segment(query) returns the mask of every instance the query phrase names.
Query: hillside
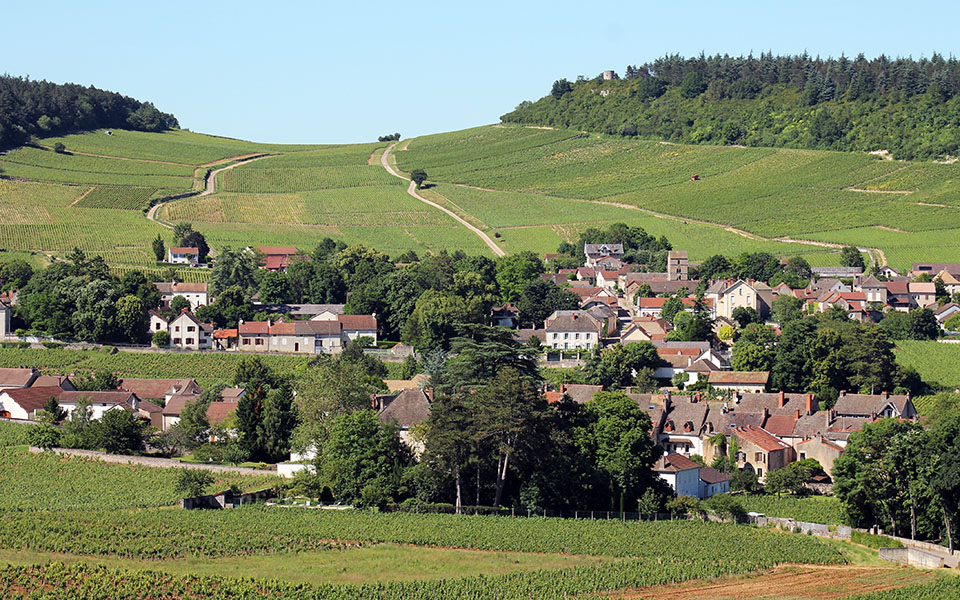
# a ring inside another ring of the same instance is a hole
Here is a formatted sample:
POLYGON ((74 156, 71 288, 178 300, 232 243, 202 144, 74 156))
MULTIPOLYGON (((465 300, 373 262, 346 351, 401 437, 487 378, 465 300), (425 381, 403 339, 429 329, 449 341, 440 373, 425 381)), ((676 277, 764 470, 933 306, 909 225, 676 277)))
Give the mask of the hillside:
POLYGON ((418 138, 400 145, 394 153, 401 169, 423 168, 438 185, 433 190, 490 231, 501 234, 503 248, 551 251, 574 230, 590 223, 622 219, 668 237, 675 247, 689 249, 692 258, 762 249, 778 254, 801 253, 813 264, 836 264, 835 249, 775 241, 786 239, 880 248, 893 266, 902 268, 915 260, 946 261, 960 260, 956 243, 960 213, 960 164, 937 164, 883 160, 869 154, 787 149, 724 147, 635 140, 542 127, 491 126, 418 138))
POLYGON ((100 128, 121 128, 156 132, 178 128, 178 121, 173 115, 161 112, 149 102, 144 102, 113 92, 76 84, 57 84, 45 81, 33 81, 28 78, 0 75, 0 149, 10 148, 25 143, 33 136, 46 136, 78 131, 88 131, 100 128))
POLYGON ((866 151, 885 149, 898 159, 931 159, 957 155, 960 143, 960 61, 935 54, 929 59, 845 58, 831 59, 763 54, 759 57, 702 56, 687 58, 671 55, 640 66, 628 66, 623 80, 612 72, 592 79, 580 78, 575 82, 557 80, 548 94, 535 102, 525 102, 501 118, 504 122, 574 128, 617 135, 660 139, 683 143, 736 144, 751 146, 866 151))

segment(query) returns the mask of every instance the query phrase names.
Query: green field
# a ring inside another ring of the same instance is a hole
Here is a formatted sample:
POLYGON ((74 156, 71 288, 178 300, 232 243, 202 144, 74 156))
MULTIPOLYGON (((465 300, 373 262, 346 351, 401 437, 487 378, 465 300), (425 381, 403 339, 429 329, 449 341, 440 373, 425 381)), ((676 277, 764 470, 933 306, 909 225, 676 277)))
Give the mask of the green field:
POLYGON ((779 498, 772 495, 748 495, 740 498, 745 509, 749 512, 758 512, 770 517, 790 518, 801 521, 817 523, 844 524, 847 520, 845 511, 837 498, 830 496, 814 496, 804 497, 784 496, 779 498))
POLYGON ((898 363, 916 369, 919 373, 924 382, 942 388, 947 391, 952 391, 960 388, 960 344, 946 343, 931 341, 898 340, 894 351, 898 363))
MULTIPOLYGON (((464 212, 495 228, 527 226, 555 226, 554 215, 569 223, 584 211, 560 199, 611 202, 639 207, 665 214, 739 228, 766 238, 791 237, 838 243, 854 243, 883 249, 892 265, 902 267, 913 260, 944 261, 957 259, 957 245, 945 241, 956 238, 956 226, 960 219, 960 166, 886 161, 864 154, 784 149, 711 146, 689 146, 653 141, 631 141, 572 131, 492 126, 416 138, 395 156, 403 170, 425 168, 432 180, 501 191, 466 190, 444 185, 438 186, 464 212), (855 239, 846 236, 850 229, 864 233, 855 239), (856 190, 895 191, 906 193, 876 193, 856 190), (879 228, 902 229, 906 234, 879 228)), ((722 238, 728 233, 717 227, 721 234, 700 244, 731 255, 722 238)), ((674 247, 689 249, 692 257, 700 257, 700 247, 674 242, 674 247)), ((809 247, 795 252, 817 253, 809 247)), ((598 221, 605 211, 597 207, 598 221)), ((550 237, 539 233, 544 242, 550 237)))

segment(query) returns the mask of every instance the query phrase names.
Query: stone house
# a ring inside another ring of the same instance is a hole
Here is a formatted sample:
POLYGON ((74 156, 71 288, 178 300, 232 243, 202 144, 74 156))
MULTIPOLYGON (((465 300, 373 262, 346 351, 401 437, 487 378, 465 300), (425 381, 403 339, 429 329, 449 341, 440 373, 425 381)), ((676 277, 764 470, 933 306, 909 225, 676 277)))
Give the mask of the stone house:
POLYGON ((599 343, 602 332, 602 324, 584 310, 559 310, 550 315, 545 321, 546 344, 549 348, 567 350, 590 350, 599 343))
POLYGON ((709 373, 708 378, 708 383, 714 388, 718 390, 724 390, 743 393, 751 392, 756 393, 763 392, 767 385, 770 375, 769 371, 754 372, 740 371, 714 371, 709 373))
POLYGON ((795 461, 795 453, 793 448, 762 428, 753 426, 731 429, 731 433, 736 439, 739 447, 736 457, 738 468, 752 470, 761 482, 765 480, 766 474, 772 471, 783 467, 790 463, 795 461))
POLYGON ((719 280, 709 287, 705 296, 713 301, 715 316, 729 319, 733 319, 733 312, 738 308, 743 307, 752 308, 758 312, 761 317, 765 318, 769 315, 773 297, 772 289, 765 284, 757 282, 750 282, 742 280, 719 280))
POLYGON ((161 294, 161 301, 164 307, 170 307, 173 298, 178 297, 182 297, 189 302, 191 311, 197 310, 201 306, 209 305, 208 288, 208 283, 186 283, 172 281, 174 282, 157 282, 153 284, 161 294))

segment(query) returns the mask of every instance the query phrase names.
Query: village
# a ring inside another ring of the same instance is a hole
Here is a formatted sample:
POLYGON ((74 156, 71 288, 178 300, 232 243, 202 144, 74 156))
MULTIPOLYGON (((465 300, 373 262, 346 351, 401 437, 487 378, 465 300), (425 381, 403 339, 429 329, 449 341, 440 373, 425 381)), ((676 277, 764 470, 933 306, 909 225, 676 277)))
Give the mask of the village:
MULTIPOLYGON (((728 438, 736 441, 735 465, 763 482, 771 472, 798 461, 816 460, 822 470, 805 483, 812 489, 829 492, 833 462, 844 452, 849 435, 882 418, 913 420, 918 416, 909 394, 841 392, 834 402, 824 402, 813 393, 784 390, 770 392, 771 372, 731 369, 732 332, 742 329, 745 314, 779 334, 780 325, 771 315, 778 296, 792 297, 804 315, 840 309, 851 321, 879 320, 886 313, 929 308, 941 329, 960 312, 956 302, 937 302, 938 285, 950 295, 960 291, 960 264, 918 263, 904 276, 887 267, 867 276, 860 267, 813 268, 808 286, 799 289, 742 279, 692 280, 686 252, 668 251, 666 273, 635 272, 623 259, 623 243, 584 244, 584 266, 540 274, 540 278, 577 295, 579 308, 553 311, 538 328, 520 328, 519 309, 509 302, 490 309, 489 325, 513 330, 517 342, 537 350, 541 367, 582 367, 590 354, 617 345, 647 343, 655 347, 657 362, 651 373, 659 389, 623 390, 651 418, 651 438, 664 452, 653 469, 679 495, 703 498, 730 491, 731 474, 709 467, 728 452, 728 438), (681 341, 670 335, 676 328, 663 313, 672 301, 675 313, 702 314, 713 326, 704 341, 681 341)), ((414 347, 379 343, 377 315, 344 315, 344 304, 256 305, 257 310, 280 318, 237 322, 237 327, 219 328, 199 320, 194 312, 214 301, 206 283, 154 282, 161 296, 161 308, 149 310, 149 329, 155 351, 192 352, 283 353, 302 355, 336 355, 355 342, 365 351, 394 362, 416 355, 414 347)), ((120 379, 116 389, 77 391, 68 375, 48 375, 30 366, 0 370, 0 418, 32 421, 53 397, 68 417, 81 398, 90 403, 94 420, 115 409, 130 411, 162 433, 177 424, 185 406, 204 392, 194 379, 120 379)), ((429 376, 421 374, 407 380, 384 380, 389 392, 372 394, 370 403, 381 422, 397 424, 403 443, 418 457, 424 450, 424 439, 416 433, 430 415, 434 395, 429 376)), ((541 391, 551 406, 587 403, 606 386, 571 382, 546 382, 541 391)), ((205 411, 211 427, 228 423, 246 390, 226 387, 205 411)), ((262 270, 281 273, 304 256, 294 247, 256 248, 262 270)), ((308 467, 313 455, 295 453, 277 468, 288 477, 308 467)), ((193 248, 170 248, 170 260, 196 264, 193 248)), ((9 337, 11 305, 2 303, 0 313, 9 337)), ((545 256, 547 267, 556 255, 545 256)))

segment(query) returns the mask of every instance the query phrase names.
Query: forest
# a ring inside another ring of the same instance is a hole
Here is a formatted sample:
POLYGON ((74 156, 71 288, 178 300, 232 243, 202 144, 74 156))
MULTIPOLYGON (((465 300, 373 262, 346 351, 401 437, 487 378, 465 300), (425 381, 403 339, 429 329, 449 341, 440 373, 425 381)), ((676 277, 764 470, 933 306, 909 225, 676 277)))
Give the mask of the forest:
POLYGON ((676 142, 859 151, 887 150, 897 159, 935 159, 957 154, 960 137, 960 62, 934 53, 930 58, 846 57, 777 56, 766 54, 735 57, 725 55, 686 57, 671 54, 639 66, 627 65, 622 78, 615 72, 612 79, 578 77, 576 81, 556 80, 549 94, 534 102, 526 101, 500 118, 504 122, 570 127, 616 135, 662 139, 676 142))
POLYGON ((120 128, 154 132, 178 128, 178 121, 173 115, 159 111, 153 104, 90 86, 86 87, 76 84, 57 84, 45 81, 33 81, 28 78, 0 75, 0 149, 12 148, 26 143, 33 136, 46 136, 105 128, 120 128))

